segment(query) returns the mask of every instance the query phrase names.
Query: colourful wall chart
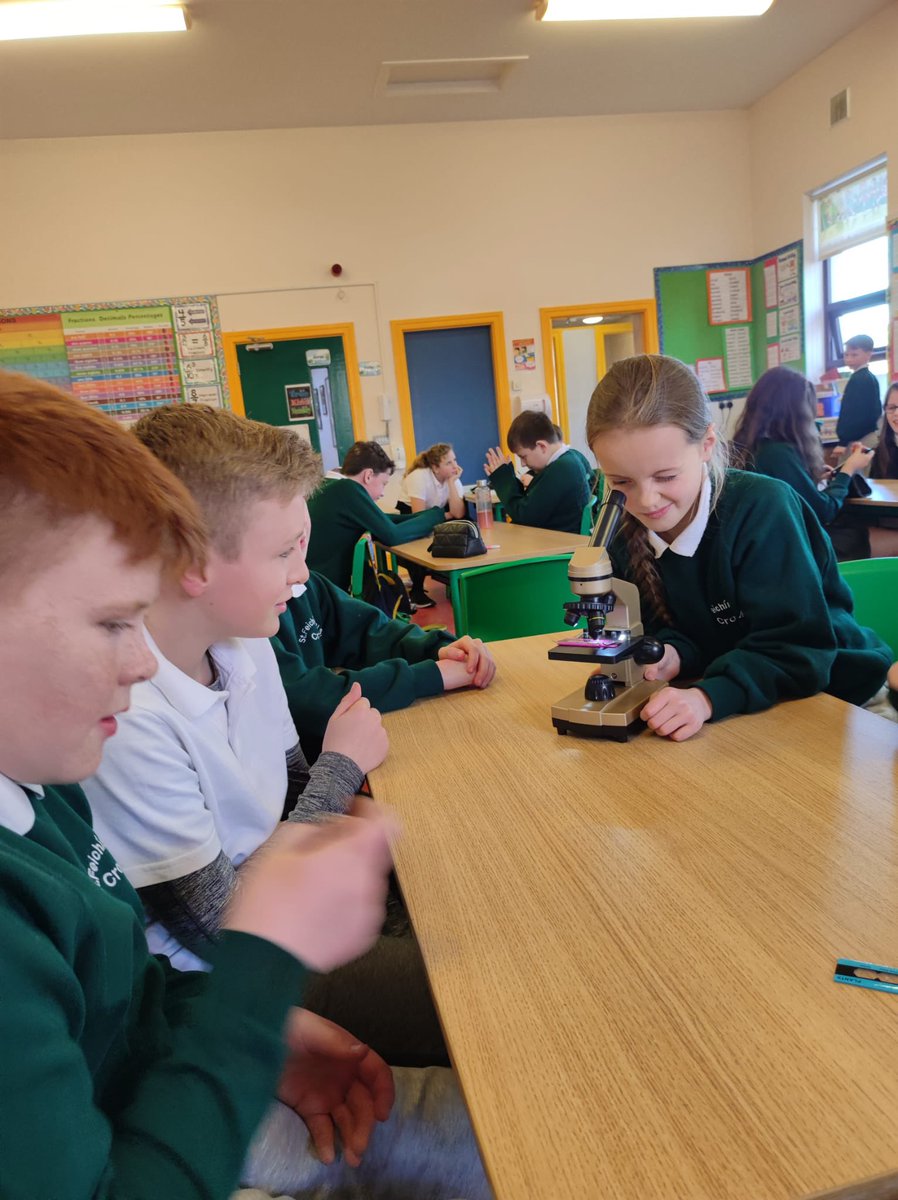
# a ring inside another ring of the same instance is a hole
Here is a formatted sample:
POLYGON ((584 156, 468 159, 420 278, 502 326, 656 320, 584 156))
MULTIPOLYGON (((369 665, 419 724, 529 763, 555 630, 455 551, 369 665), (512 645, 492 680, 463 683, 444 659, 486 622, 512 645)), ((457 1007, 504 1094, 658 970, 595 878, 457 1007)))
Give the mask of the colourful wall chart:
POLYGON ((0 369, 24 372, 60 386, 124 422, 131 422, 154 407, 177 402, 198 402, 221 406, 227 399, 217 306, 213 297, 207 296, 117 304, 74 305, 52 309, 0 310, 0 369))

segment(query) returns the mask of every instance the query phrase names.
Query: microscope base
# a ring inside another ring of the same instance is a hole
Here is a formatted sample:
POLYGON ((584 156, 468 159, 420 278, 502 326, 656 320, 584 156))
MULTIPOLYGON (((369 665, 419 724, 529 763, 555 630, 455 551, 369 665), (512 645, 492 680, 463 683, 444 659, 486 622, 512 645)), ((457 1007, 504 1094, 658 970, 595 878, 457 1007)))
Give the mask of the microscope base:
POLYGON ((632 686, 618 690, 613 699, 605 701, 585 701, 582 686, 552 706, 552 717, 553 725, 560 735, 571 733, 579 735, 624 742, 646 727, 638 715, 651 696, 667 684, 659 681, 641 680, 632 686))

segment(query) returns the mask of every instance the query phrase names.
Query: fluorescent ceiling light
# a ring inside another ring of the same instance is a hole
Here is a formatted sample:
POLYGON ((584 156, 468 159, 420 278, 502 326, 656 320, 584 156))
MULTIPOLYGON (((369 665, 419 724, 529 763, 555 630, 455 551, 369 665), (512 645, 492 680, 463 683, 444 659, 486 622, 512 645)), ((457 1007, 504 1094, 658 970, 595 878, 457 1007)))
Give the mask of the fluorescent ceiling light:
POLYGON ((691 18, 708 18, 761 15, 771 7, 773 0, 536 0, 536 15, 538 20, 553 21, 620 20, 691 18))
POLYGON ((604 316, 587 316, 582 318, 582 324, 587 325, 595 325, 600 323, 604 320, 604 316))
POLYGON ((182 5, 149 0, 17 0, 11 3, 0 3, 0 40, 17 40, 105 34, 184 31, 189 27, 186 11, 182 5))

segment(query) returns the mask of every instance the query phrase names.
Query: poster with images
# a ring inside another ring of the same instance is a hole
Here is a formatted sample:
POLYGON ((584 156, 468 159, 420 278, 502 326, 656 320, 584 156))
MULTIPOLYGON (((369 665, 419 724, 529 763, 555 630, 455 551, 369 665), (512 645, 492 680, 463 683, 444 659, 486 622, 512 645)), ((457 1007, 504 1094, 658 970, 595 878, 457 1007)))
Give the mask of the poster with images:
POLYGON ((289 421, 300 421, 315 420, 312 383, 298 383, 285 386, 285 394, 289 421))
POLYGON ((799 334, 790 335, 782 337, 780 343, 780 361, 784 364, 798 362, 801 358, 801 338, 799 334))
POLYGON ((514 339, 512 343, 514 366, 516 370, 536 370, 535 351, 535 341, 532 337, 525 339, 514 339))

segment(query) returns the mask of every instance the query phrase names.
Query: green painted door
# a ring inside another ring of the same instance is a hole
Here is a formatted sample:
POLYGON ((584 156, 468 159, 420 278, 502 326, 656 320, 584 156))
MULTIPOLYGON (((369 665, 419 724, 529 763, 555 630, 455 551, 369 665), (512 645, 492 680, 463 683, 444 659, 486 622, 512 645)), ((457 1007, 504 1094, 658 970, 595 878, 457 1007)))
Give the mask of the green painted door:
POLYGON ((266 343, 271 349, 250 350, 247 345, 237 345, 237 357, 246 415, 251 418, 280 426, 306 425, 312 447, 322 454, 325 470, 339 466, 354 439, 343 338, 338 336, 308 339, 289 339, 266 343), (314 414, 297 419, 291 417, 286 388, 303 384, 310 386, 314 414), (308 351, 327 351, 331 355, 329 364, 321 364, 322 355, 314 356, 312 367, 307 360, 308 351))

